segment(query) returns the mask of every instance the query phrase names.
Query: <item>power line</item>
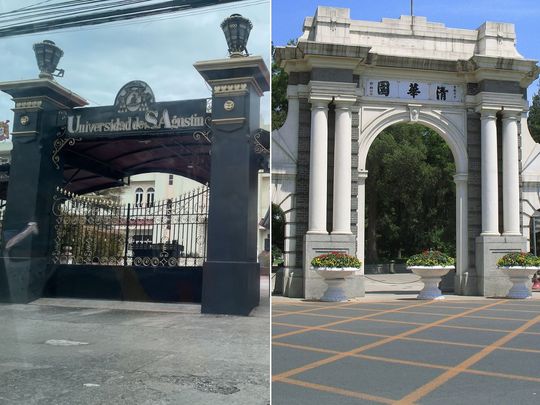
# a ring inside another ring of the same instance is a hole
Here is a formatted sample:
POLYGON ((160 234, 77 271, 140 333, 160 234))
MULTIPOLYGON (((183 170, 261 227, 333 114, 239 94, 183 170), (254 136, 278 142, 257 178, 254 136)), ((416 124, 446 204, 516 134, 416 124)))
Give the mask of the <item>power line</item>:
MULTIPOLYGON (((0 26, 0 37, 5 37, 33 33, 76 27, 101 24, 144 17, 146 17, 204 7, 222 5, 228 3, 237 2, 240 0, 175 0, 133 7, 111 10, 107 9, 124 5, 147 2, 149 0, 123 0, 111 2, 107 0, 86 0, 87 3, 106 3, 97 8, 101 12, 95 12, 88 14, 82 14, 80 9, 78 12, 65 12, 63 16, 58 18, 49 20, 45 19, 39 19, 16 25, 8 25, 0 26)), ((57 3, 58 5, 72 2, 57 3)), ((0 18, 6 15, 1 14, 0 18)), ((94 6, 93 10, 97 10, 94 6)))
MULTIPOLYGON (((94 26, 90 25, 77 27, 61 28, 56 28, 49 31, 61 30, 65 33, 72 33, 76 32, 109 29, 120 27, 153 23, 167 20, 176 19, 213 12, 230 8, 230 5, 226 4, 222 4, 214 6, 210 9, 207 7, 204 8, 190 9, 164 16, 163 15, 159 15, 140 17, 140 21, 132 21, 134 20, 112 22, 103 26, 94 26)), ((269 3, 269 0, 238 0, 242 2, 242 7, 246 7, 255 6, 255 5, 269 3)), ((36 36, 40 35, 40 32, 32 32, 24 34, 18 34, 18 36, 36 36)))

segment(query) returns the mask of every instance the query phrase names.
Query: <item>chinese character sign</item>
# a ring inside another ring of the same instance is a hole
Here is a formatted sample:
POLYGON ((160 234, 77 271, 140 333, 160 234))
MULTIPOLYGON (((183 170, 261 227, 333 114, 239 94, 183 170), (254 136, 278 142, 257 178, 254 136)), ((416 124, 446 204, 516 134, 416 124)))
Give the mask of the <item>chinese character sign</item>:
POLYGON ((462 102, 464 96, 463 87, 459 85, 442 83, 424 82, 413 80, 408 81, 404 80, 365 79, 364 95, 373 97, 402 99, 411 101, 430 100, 442 103, 455 102, 462 102))

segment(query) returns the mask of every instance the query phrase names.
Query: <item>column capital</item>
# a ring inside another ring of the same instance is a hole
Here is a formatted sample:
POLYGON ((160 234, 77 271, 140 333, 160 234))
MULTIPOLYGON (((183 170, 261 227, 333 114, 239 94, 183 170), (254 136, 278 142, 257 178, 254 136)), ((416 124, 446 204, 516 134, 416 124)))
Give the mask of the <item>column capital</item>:
POLYGON ((355 99, 349 99, 338 98, 334 99, 334 104, 336 109, 351 111, 352 111, 352 107, 356 101, 355 99))
POLYGON ((297 85, 289 85, 288 84, 286 93, 287 99, 299 98, 299 90, 297 85))
POLYGON ((502 114, 503 121, 510 120, 510 121, 515 120, 521 120, 522 110, 516 109, 503 109, 502 114))
POLYGON ((311 98, 310 97, 309 102, 311 105, 311 109, 312 111, 317 109, 322 110, 328 110, 328 105, 331 100, 315 98, 311 98))
POLYGON ((476 113, 477 112, 481 114, 481 119, 483 120, 488 119, 496 119, 496 115, 500 110, 500 109, 488 107, 483 107, 481 106, 476 109, 476 113))

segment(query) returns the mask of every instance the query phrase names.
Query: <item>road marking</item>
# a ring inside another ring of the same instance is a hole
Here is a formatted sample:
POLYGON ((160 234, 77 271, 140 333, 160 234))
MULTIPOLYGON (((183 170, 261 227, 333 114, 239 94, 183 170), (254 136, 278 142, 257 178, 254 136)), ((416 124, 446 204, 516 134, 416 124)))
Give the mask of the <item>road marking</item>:
MULTIPOLYGON (((353 354, 357 354, 399 339, 439 325, 445 322, 462 317, 469 314, 507 302, 506 300, 501 300, 486 305, 471 309, 460 314, 455 314, 447 317, 419 327, 399 334, 391 337, 385 338, 379 341, 364 345, 352 350, 334 355, 305 365, 300 367, 283 372, 272 377, 272 381, 278 381, 321 366, 329 364, 342 359, 353 354)), ((333 324, 344 323, 340 321, 333 324)))
POLYGON ((293 331, 287 332, 273 336, 273 339, 277 339, 288 336, 293 335, 304 333, 309 331, 318 329, 324 327, 332 326, 344 323, 352 322, 358 320, 369 319, 372 317, 388 313, 399 312, 401 309, 427 305, 431 303, 431 301, 427 301, 415 304, 404 307, 397 308, 384 310, 376 313, 364 315, 363 316, 350 318, 333 322, 327 324, 319 325, 315 327, 310 326, 300 330, 293 331))
MULTIPOLYGON (((416 366, 424 368, 428 368, 446 370, 450 370, 454 367, 449 366, 398 359, 393 358, 369 355, 359 353, 350 355, 349 357, 359 358, 376 361, 397 364, 416 366)), ((478 375, 511 379, 536 382, 540 382, 540 377, 534 377, 515 374, 503 373, 472 369, 463 370, 463 373, 478 375)), ((304 350, 312 352, 331 354, 338 354, 343 353, 338 351, 292 344, 280 342, 274 342, 273 345, 283 347, 300 350, 304 350)))
POLYGON ((407 395, 397 402, 395 404, 410 404, 424 397, 439 387, 481 360, 494 351, 499 347, 503 345, 524 331, 540 321, 540 315, 539 315, 500 339, 487 346, 479 352, 475 354, 467 359, 416 390, 407 395))
POLYGON ((318 384, 287 378, 280 380, 281 382, 306 388, 310 388, 316 390, 334 394, 337 394, 349 397, 376 402, 384 404, 393 404, 395 400, 383 397, 377 396, 372 395, 360 392, 347 390, 335 387, 318 384))

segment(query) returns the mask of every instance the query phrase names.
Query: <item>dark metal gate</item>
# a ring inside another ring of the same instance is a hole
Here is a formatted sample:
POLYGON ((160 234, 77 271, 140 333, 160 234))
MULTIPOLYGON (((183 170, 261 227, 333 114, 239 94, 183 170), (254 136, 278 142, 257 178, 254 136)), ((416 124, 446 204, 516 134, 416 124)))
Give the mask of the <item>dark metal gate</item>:
POLYGON ((51 264, 154 267, 195 267, 202 266, 206 257, 209 188, 204 186, 174 199, 156 202, 149 201, 123 205, 99 196, 80 196, 58 188, 52 212, 55 217, 54 238, 51 255, 51 264))

